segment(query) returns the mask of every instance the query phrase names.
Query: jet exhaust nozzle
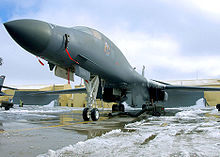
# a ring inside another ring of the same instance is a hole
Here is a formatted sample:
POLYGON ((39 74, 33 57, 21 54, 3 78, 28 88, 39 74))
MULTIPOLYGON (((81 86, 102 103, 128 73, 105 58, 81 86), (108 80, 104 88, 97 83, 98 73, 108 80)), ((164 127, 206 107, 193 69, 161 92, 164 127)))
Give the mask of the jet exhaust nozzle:
POLYGON ((36 55, 44 51, 47 46, 51 36, 51 28, 48 23, 36 20, 33 20, 25 19, 23 20, 17 20, 4 23, 4 25, 8 32, 15 41, 22 47, 26 50, 36 55))

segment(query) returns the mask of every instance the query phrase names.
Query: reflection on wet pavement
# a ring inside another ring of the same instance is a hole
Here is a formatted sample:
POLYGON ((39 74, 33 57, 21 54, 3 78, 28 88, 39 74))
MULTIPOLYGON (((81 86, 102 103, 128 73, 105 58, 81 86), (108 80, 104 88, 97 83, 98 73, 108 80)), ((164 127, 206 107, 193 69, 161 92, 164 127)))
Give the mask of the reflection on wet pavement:
POLYGON ((84 122, 81 116, 82 108, 56 107, 52 108, 37 106, 28 106, 23 108, 16 107, 9 111, 0 110, 0 134, 1 138, 0 145, 0 151, 2 156, 34 156, 41 154, 40 156, 101 156, 105 153, 105 156, 190 156, 218 156, 220 153, 220 125, 219 121, 220 115, 215 108, 188 108, 168 109, 166 116, 157 117, 153 117, 145 114, 137 118, 125 116, 118 116, 110 118, 106 116, 110 111, 107 110, 101 111, 101 117, 99 121, 95 122, 92 121, 84 122))

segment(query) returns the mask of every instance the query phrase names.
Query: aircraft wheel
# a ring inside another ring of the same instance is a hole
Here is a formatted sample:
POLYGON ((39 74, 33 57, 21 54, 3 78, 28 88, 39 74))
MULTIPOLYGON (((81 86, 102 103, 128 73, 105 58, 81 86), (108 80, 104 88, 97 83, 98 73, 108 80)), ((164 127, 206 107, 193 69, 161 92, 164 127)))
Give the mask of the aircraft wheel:
POLYGON ((119 107, 119 111, 124 112, 125 110, 125 108, 123 104, 120 104, 119 107))
POLYGON ((83 117, 84 121, 89 121, 90 117, 89 112, 89 108, 84 108, 83 113, 83 117))
POLYGON ((161 113, 157 111, 155 112, 154 113, 153 111, 152 116, 160 117, 161 115, 161 113))
POLYGON ((119 105, 115 104, 113 104, 112 108, 112 112, 119 111, 119 105))
POLYGON ((146 108, 148 106, 145 104, 142 105, 142 110, 146 108))
POLYGON ((99 112, 97 108, 93 108, 91 111, 91 118, 93 121, 97 121, 98 120, 100 115, 99 116, 99 112))
POLYGON ((220 110, 220 104, 217 104, 216 107, 218 110, 219 112, 220 110))
POLYGON ((11 108, 9 107, 5 107, 5 110, 9 110, 11 108))

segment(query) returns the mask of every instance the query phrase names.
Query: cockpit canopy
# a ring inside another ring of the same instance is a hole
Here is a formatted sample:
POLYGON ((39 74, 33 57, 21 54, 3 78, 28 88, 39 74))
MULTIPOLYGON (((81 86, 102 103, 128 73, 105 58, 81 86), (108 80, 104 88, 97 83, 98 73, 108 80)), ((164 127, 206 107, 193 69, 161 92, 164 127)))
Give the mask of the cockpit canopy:
POLYGON ((96 38, 101 40, 102 38, 102 37, 101 33, 91 28, 90 28, 83 26, 76 26, 72 28, 82 32, 86 33, 95 37, 96 37, 96 38))

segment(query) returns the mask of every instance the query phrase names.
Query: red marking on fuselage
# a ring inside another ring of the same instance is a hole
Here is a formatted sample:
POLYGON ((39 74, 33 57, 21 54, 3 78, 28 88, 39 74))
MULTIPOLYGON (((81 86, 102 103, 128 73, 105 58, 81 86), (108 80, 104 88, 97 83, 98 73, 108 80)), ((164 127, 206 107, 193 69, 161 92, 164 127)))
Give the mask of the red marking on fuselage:
POLYGON ((86 83, 90 83, 86 80, 85 81, 86 83))
POLYGON ((76 63, 78 64, 80 63, 75 60, 71 58, 73 57, 71 57, 69 51, 68 53, 67 47, 65 50, 67 53, 70 59, 76 63))
POLYGON ((44 66, 44 63, 37 57, 38 60, 41 65, 44 66))

